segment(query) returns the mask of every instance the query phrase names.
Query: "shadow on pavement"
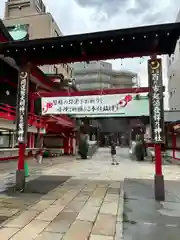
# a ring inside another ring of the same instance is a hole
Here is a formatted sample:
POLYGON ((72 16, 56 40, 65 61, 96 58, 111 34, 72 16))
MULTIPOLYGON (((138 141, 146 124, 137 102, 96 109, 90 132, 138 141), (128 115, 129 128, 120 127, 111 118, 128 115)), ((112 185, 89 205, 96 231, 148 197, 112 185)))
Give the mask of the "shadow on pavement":
POLYGON ((51 176, 45 175, 36 178, 27 182, 25 192, 21 193, 15 191, 15 185, 11 178, 9 178, 9 185, 7 180, 5 184, 6 185, 2 186, 1 185, 0 202, 0 225, 14 215, 21 211, 26 210, 31 206, 38 202, 42 196, 46 194, 60 185, 61 185, 65 182, 71 177, 67 176, 51 176))
POLYGON ((171 192, 171 188, 178 193, 180 190, 180 183, 169 181, 165 182, 166 188, 166 202, 158 202, 154 200, 154 196, 153 181, 151 180, 125 179, 124 186, 125 197, 124 200, 124 212, 123 216, 124 232, 124 240, 150 240, 154 239, 163 240, 179 240, 180 232, 180 200, 175 194, 171 192))
MULTIPOLYGON (((54 176, 44 175, 42 176, 41 176, 29 181, 26 183, 26 187, 24 193, 32 193, 44 195, 46 194, 60 185, 61 185, 65 182, 71 177, 69 176, 54 176)), ((15 186, 9 186, 11 187, 7 187, 7 189, 3 192, 6 194, 11 196, 15 194, 15 186)))

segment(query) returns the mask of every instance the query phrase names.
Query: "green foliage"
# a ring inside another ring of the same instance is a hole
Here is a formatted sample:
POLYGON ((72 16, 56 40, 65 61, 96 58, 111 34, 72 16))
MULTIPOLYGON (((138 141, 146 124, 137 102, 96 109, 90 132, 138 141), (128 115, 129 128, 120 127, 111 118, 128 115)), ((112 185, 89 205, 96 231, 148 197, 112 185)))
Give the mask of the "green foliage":
POLYGON ((135 155, 138 161, 143 161, 144 159, 144 155, 145 153, 143 144, 141 140, 137 140, 139 141, 136 141, 135 150, 135 155))
POLYGON ((80 154, 82 159, 86 159, 87 158, 88 150, 88 144, 86 139, 80 139, 79 146, 79 154, 80 154))

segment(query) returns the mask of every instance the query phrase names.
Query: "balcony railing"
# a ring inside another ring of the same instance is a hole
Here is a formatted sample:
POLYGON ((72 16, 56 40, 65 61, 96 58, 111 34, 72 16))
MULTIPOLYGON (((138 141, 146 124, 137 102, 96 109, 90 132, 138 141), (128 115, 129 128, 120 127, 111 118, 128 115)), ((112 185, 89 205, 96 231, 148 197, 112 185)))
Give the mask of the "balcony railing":
MULTIPOLYGON (((0 103, 0 118, 6 119, 8 120, 15 121, 16 119, 16 108, 7 104, 4 104, 0 103)), ((45 128, 46 124, 46 122, 44 118, 40 116, 38 116, 32 113, 28 113, 28 125, 33 126, 37 128, 45 128)))

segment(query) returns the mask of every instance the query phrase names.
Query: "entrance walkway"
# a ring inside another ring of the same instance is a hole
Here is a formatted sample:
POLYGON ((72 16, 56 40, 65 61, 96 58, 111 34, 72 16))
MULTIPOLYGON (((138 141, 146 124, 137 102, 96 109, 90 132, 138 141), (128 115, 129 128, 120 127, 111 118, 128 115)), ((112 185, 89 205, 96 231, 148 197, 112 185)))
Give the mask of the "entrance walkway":
MULTIPOLYGON (((97 152, 92 159, 88 160, 80 160, 62 164, 60 165, 55 165, 47 170, 41 171, 47 175, 60 175, 71 176, 75 179, 103 180, 123 181, 125 178, 150 179, 154 179, 154 164, 150 162, 142 162, 132 161, 129 157, 128 148, 118 148, 117 153, 117 160, 119 160, 120 166, 111 166, 110 148, 99 148, 97 152)), ((180 168, 175 165, 169 164, 163 165, 164 176, 166 180, 180 180, 180 168)))
MULTIPOLYGON (((32 178, 37 179, 41 174, 45 178, 49 176, 59 176, 70 177, 68 181, 61 185, 59 185, 45 195, 36 193, 27 194, 27 193, 11 196, 0 195, 0 220, 4 221, 0 230, 0 239, 23 240, 41 239, 46 240, 77 240, 121 240, 122 234, 123 196, 123 184, 124 178, 153 179, 154 173, 154 164, 147 162, 141 162, 131 161, 128 157, 128 149, 118 149, 117 153, 117 157, 120 162, 119 166, 111 166, 110 150, 107 148, 100 148, 91 160, 73 160, 50 166, 46 168, 42 168, 40 172, 33 174, 32 178), (9 219, 5 221, 7 214, 9 214, 9 219)), ((166 165, 164 168, 165 179, 176 180, 180 180, 180 167, 173 165, 166 165)))

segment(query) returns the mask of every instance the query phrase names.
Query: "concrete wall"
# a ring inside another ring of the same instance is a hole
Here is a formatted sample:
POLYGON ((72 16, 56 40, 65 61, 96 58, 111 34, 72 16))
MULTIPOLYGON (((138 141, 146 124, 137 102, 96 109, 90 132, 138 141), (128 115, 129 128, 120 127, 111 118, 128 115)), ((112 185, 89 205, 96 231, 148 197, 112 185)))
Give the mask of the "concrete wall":
POLYGON ((131 88, 134 84, 133 78, 135 78, 137 74, 127 72, 125 71, 117 71, 112 69, 112 65, 113 64, 102 61, 99 62, 95 61, 91 61, 93 62, 85 63, 87 62, 77 63, 73 64, 74 70, 74 76, 76 80, 76 83, 80 90, 81 89, 85 90, 94 89, 98 89, 117 88, 131 88))
MULTIPOLYGON (((173 53, 170 57, 169 56, 167 61, 168 63, 168 82, 169 100, 169 106, 170 110, 180 110, 180 95, 179 93, 180 87, 179 81, 180 83, 180 40, 177 42, 174 54, 173 53)), ((180 11, 179 13, 176 20, 177 22, 180 21, 180 11)))

